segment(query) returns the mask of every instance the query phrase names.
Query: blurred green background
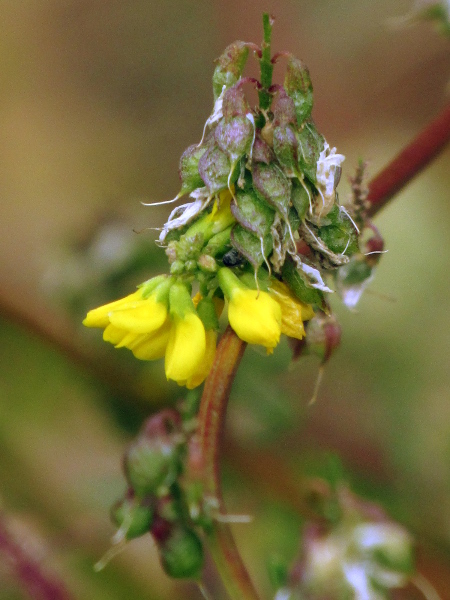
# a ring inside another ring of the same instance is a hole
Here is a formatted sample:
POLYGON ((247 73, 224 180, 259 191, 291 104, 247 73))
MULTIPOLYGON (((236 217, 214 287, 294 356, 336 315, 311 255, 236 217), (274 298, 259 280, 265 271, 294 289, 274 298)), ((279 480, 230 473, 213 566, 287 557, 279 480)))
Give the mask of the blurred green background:
MULTIPOLYGON (((2 0, 1 5, 0 70, 0 256, 0 457, 1 503, 10 532, 50 571, 64 580, 76 598, 127 600, 201 597, 193 584, 173 583, 162 573, 150 537, 134 542, 99 575, 91 567, 106 550, 113 530, 108 517, 109 506, 124 490, 120 466, 122 451, 146 414, 181 394, 178 386, 166 384, 160 364, 136 364, 127 353, 104 347, 97 332, 83 331, 80 322, 85 309, 127 293, 132 286, 165 266, 164 253, 153 246, 154 228, 163 223, 169 207, 145 208, 139 202, 169 199, 178 192, 177 164, 183 149, 200 138, 203 125, 212 108, 211 79, 214 59, 235 39, 260 42, 262 10, 276 15, 272 50, 289 50, 309 65, 315 90, 314 117, 321 133, 347 157, 339 194, 344 202, 358 158, 367 159, 373 176, 448 102, 450 71, 449 43, 428 25, 393 29, 391 18, 409 12, 411 1, 332 0, 202 1, 172 0, 2 0), (83 365, 77 358, 79 349, 86 358, 83 365)), ((376 279, 354 314, 333 302, 343 328, 343 345, 328 366, 317 404, 308 406, 317 373, 317 361, 310 357, 290 368, 287 346, 283 344, 271 359, 249 350, 238 376, 228 418, 228 440, 224 460, 225 493, 230 512, 255 514, 253 524, 236 526, 236 536, 261 591, 271 596, 265 566, 273 552, 291 559, 297 550, 300 522, 294 493, 305 472, 321 473, 330 453, 337 453, 356 490, 381 503, 421 539, 446 552, 450 549, 450 316, 448 312, 450 147, 376 218, 389 250, 380 263, 376 279), (267 456, 275 457, 285 467, 293 484, 290 491, 282 488, 267 456)), ((0 567, 0 600, 23 598, 7 568, 0 567)))

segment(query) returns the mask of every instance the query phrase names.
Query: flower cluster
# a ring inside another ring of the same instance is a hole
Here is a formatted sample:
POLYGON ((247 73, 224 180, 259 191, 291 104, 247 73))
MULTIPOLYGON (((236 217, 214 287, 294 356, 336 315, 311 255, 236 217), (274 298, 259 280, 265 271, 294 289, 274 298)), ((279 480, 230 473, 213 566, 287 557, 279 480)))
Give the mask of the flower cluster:
MULTIPOLYGON (((153 360, 165 357, 166 377, 190 388, 201 385, 213 363, 219 325, 218 321, 223 303, 227 303, 229 324, 243 341, 264 346, 269 354, 278 345, 282 333, 299 341, 305 334, 305 323, 318 313, 330 313, 325 295, 333 291, 325 279, 331 274, 344 294, 355 271, 364 263, 358 241, 360 230, 367 225, 354 205, 348 210, 339 205, 336 190, 344 157, 328 145, 311 118, 313 103, 312 85, 308 70, 301 61, 289 54, 283 85, 274 85, 262 91, 269 100, 267 107, 252 109, 244 93, 244 86, 253 85, 261 92, 261 83, 241 76, 252 45, 235 41, 218 60, 213 79, 214 111, 207 121, 201 142, 186 149, 180 160, 181 189, 174 201, 189 193, 191 201, 174 208, 162 229, 158 242, 165 247, 171 274, 159 276, 141 285, 135 293, 89 312, 84 322, 87 327, 104 327, 104 339, 118 347, 127 347, 140 360, 153 360), (337 273, 347 266, 345 278, 337 273)), ((370 280, 371 269, 362 275, 362 282, 370 280)))

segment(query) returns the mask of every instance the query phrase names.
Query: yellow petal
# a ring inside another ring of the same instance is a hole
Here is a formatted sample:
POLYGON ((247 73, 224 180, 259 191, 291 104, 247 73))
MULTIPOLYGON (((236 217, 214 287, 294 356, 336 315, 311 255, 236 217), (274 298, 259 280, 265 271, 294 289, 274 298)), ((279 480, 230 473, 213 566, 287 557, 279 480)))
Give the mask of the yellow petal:
POLYGON ((269 293, 279 304, 282 312, 281 329, 282 333, 290 337, 298 339, 303 339, 305 332, 303 321, 310 319, 314 316, 314 312, 311 306, 302 302, 295 297, 284 283, 277 281, 272 281, 270 288, 269 293))
POLYGON ((88 327, 94 327, 105 328, 109 323, 109 313, 113 310, 124 307, 128 304, 136 301, 140 299, 142 295, 141 289, 125 297, 89 311, 86 317, 83 321, 83 324, 88 327))
POLYGON ((156 360, 163 357, 166 351, 171 329, 171 321, 168 319, 163 326, 153 333, 140 336, 140 342, 130 347, 135 357, 141 360, 156 360))
POLYGON ((278 343, 280 338, 281 314, 281 309, 278 303, 265 292, 248 289, 235 288, 229 301, 228 318, 231 326, 237 334, 243 341, 254 344, 258 344, 268 348, 274 348, 278 343))
POLYGON ((154 296, 151 296, 144 300, 137 301, 113 311, 109 313, 109 321, 117 327, 135 333, 150 333, 156 330, 163 325, 167 317, 167 308, 165 304, 157 301, 154 296))
POLYGON ((216 350, 217 332, 213 330, 206 330, 206 347, 204 356, 195 373, 187 380, 185 385, 189 390, 201 385, 208 375, 210 371, 214 361, 216 350))
POLYGON ((194 313, 187 313, 184 318, 176 318, 171 330, 165 356, 165 369, 167 379, 175 380, 180 385, 184 385, 196 372, 205 354, 206 344, 206 338, 204 326, 199 317, 194 313))
POLYGON ((105 329, 103 333, 103 340, 107 342, 111 343, 116 346, 122 342, 122 341, 128 334, 127 330, 120 329, 110 324, 108 324, 105 329))

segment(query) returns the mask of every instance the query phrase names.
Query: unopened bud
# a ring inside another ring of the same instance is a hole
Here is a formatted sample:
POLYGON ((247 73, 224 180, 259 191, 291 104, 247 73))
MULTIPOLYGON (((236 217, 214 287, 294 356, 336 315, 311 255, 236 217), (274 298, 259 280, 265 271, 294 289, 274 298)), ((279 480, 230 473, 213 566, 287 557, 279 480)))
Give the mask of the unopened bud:
POLYGON ((130 540, 149 532, 153 520, 154 508, 150 499, 139 500, 130 494, 113 506, 111 510, 111 517, 113 521, 120 529, 124 528, 124 535, 126 539, 130 540))
POLYGON ((127 480, 137 496, 143 496, 157 493, 159 488, 169 486, 177 477, 181 469, 180 444, 180 426, 177 418, 172 415, 172 411, 162 411, 162 415, 156 415, 147 421, 142 432, 130 446, 125 454, 124 467, 127 480))
POLYGON ((170 577, 177 578, 193 578, 195 579, 199 577, 203 566, 204 556, 202 544, 196 533, 191 529, 181 526, 174 526, 167 537, 159 545, 159 550, 161 562, 164 570, 170 577))
POLYGON ((213 257, 206 254, 203 254, 199 257, 198 262, 198 267, 202 270, 207 272, 210 273, 216 272, 218 268, 216 261, 213 257))

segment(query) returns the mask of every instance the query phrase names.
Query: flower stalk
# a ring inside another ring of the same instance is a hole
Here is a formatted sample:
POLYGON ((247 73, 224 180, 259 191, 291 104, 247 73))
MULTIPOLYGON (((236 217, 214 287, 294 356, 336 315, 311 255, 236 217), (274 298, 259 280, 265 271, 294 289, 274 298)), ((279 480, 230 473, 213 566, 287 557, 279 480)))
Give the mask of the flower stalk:
MULTIPOLYGON (((225 509, 221 492, 220 473, 220 453, 229 395, 233 380, 246 346, 229 326, 223 335, 217 348, 215 361, 205 384, 199 411, 199 441, 202 457, 202 473, 205 496, 211 497, 218 506, 219 514, 225 514, 225 509)), ((228 593, 233 600, 257 600, 258 596, 236 546, 230 527, 227 523, 215 520, 208 534, 209 547, 228 593)))

